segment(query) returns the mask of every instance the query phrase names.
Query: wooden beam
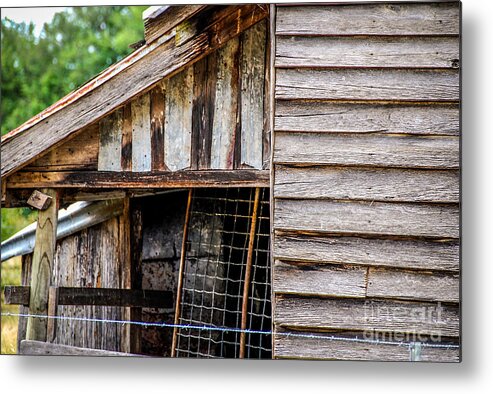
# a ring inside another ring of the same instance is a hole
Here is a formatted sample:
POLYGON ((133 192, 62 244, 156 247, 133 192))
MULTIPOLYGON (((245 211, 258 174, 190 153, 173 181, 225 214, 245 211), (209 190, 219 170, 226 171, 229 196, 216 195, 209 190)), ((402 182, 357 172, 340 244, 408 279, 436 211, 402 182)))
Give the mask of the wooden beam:
POLYGON ((52 201, 52 198, 46 194, 43 193, 35 189, 27 201, 27 204, 39 210, 44 210, 48 208, 52 201))
POLYGON ((19 172, 12 175, 7 181, 7 187, 12 189, 25 188, 48 187, 93 189, 91 188, 112 189, 125 188, 129 189, 170 188, 213 187, 269 187, 269 170, 246 170, 215 170, 193 171, 160 172, 144 173, 97 171, 81 172, 77 171, 57 172, 19 172))
POLYGON ((20 344, 19 354, 24 355, 61 355, 84 356, 97 356, 106 357, 110 356, 127 357, 144 357, 141 355, 96 349, 83 348, 37 341, 29 340, 23 340, 20 344))
POLYGON ((122 105, 135 96, 152 87, 162 79, 174 75, 186 66, 190 65, 211 53, 228 41, 259 21, 267 17, 267 6, 253 4, 215 8, 211 14, 212 24, 203 23, 203 15, 199 14, 190 19, 190 25, 194 27, 194 32, 189 40, 178 46, 171 38, 142 47, 140 51, 131 55, 118 64, 119 68, 117 72, 112 69, 108 73, 114 73, 108 78, 105 73, 99 79, 105 82, 96 85, 97 78, 79 90, 79 97, 72 100, 70 104, 57 103, 44 119, 24 128, 20 128, 2 141, 1 176, 6 176, 32 161, 47 149, 55 146, 78 130, 101 118, 122 105))
POLYGON ((4 291, 4 297, 6 305, 21 305, 28 306, 30 297, 30 286, 5 286, 4 291))
MULTIPOLYGON (((35 315, 46 315, 48 307, 48 295, 54 259, 56 242, 56 235, 58 216, 58 206, 59 204, 57 191, 53 189, 46 189, 41 192, 50 196, 53 200, 49 207, 45 210, 38 213, 38 220, 35 238, 35 245, 33 253, 32 270, 30 289, 29 313, 35 315)), ((26 339, 31 340, 35 340, 46 341, 47 329, 47 322, 45 318, 29 317, 27 322, 26 339)))

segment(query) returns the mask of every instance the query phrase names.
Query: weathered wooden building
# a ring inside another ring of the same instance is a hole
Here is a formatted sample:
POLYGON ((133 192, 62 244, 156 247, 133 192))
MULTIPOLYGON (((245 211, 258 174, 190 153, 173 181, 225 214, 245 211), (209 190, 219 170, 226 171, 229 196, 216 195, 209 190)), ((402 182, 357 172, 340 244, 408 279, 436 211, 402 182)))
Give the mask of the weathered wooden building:
POLYGON ((118 352, 185 357, 307 358, 312 359, 460 361, 460 195, 460 2, 350 2, 304 5, 228 5, 151 7, 145 15, 145 43, 132 54, 2 138, 2 207, 34 205, 40 209, 37 229, 2 244, 2 259, 8 246, 23 257, 23 288, 9 288, 8 300, 21 304, 21 311, 54 318, 27 317, 20 320, 21 351, 88 353, 87 348, 118 352), (91 201, 71 208, 57 219, 57 210, 78 201, 91 201), (34 247, 16 249, 30 237, 36 240, 34 247), (120 324, 122 320, 149 324, 120 324))

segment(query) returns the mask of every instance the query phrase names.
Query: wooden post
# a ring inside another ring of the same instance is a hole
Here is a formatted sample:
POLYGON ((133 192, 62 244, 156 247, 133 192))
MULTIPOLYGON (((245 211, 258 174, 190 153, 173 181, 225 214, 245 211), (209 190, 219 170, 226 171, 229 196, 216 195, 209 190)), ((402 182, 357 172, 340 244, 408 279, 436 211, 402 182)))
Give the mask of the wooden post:
POLYGON ((178 329, 176 326, 179 322, 181 311, 181 299, 183 283, 184 268, 186 257, 186 244, 188 236, 188 231, 190 216, 192 197, 193 189, 189 189, 183 232, 182 244, 178 277, 177 292, 175 308, 175 313, 174 322, 175 326, 173 330, 172 343, 171 353, 171 357, 176 357, 176 352, 178 329))
MULTIPOLYGON (((47 209, 38 213, 38 218, 33 256, 30 289, 29 313, 36 315, 46 315, 48 311, 48 296, 55 251, 59 200, 56 189, 44 189, 43 193, 48 195, 52 198, 52 202, 47 209)), ((47 318, 29 317, 27 322, 26 339, 31 340, 46 341, 47 335, 47 318)))
MULTIPOLYGON (((256 224, 258 215, 260 195, 260 188, 255 188, 255 194, 254 205, 252 214, 252 218, 249 236, 249 240, 245 273, 242 301, 242 309, 241 330, 245 330, 247 326, 247 319, 248 313, 247 309, 248 305, 248 298, 251 279, 251 272, 253 257, 253 253, 255 237, 256 224)), ((246 338, 246 333, 243 331, 240 334, 240 353, 239 358, 245 358, 246 338)))

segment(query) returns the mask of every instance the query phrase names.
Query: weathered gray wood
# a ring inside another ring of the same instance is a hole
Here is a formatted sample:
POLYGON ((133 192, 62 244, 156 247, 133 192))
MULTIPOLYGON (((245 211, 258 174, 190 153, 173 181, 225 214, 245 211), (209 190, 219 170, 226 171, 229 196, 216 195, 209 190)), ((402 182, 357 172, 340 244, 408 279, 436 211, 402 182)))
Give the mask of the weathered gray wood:
POLYGON ((367 268, 362 268, 352 267, 342 268, 334 266, 322 266, 318 267, 286 264, 278 262, 274 265, 273 276, 273 289, 275 293, 290 294, 296 294, 339 297, 349 297, 360 298, 365 297, 366 287, 366 276, 367 268))
POLYGON ((425 105, 354 104, 326 102, 288 101, 280 100, 276 105, 275 131, 282 131, 345 132, 364 133, 399 133, 425 135, 459 135, 460 128, 459 119, 459 105, 425 105))
POLYGON ((125 104, 122 110, 123 112, 122 137, 121 163, 122 171, 132 171, 132 136, 133 132, 132 121, 132 102, 125 104))
POLYGON ((2 177, 29 163, 48 148, 57 144, 77 131, 119 107, 133 97, 163 79, 176 73, 186 65, 190 65, 211 53, 231 38, 236 36, 268 15, 267 8, 254 4, 242 5, 244 6, 219 7, 220 18, 215 18, 213 23, 204 27, 199 14, 190 22, 198 24, 197 35, 178 48, 172 39, 140 48, 112 69, 102 77, 92 81, 80 90, 70 96, 70 100, 74 100, 72 104, 63 106, 57 110, 46 114, 42 121, 34 121, 32 126, 24 126, 8 136, 3 137, 1 147, 2 158, 1 165, 2 177), (76 101, 74 94, 79 95, 76 101))
POLYGON ((61 144, 61 145, 50 150, 30 164, 26 167, 35 170, 46 170, 48 169, 55 170, 89 169, 93 170, 97 169, 98 165, 99 139, 99 123, 94 123, 81 130, 72 138, 61 144))
POLYGON ((26 355, 34 355, 38 356, 40 355, 63 356, 91 356, 110 357, 108 356, 117 357, 144 357, 140 355, 120 352, 119 352, 71 346, 63 345, 31 340, 22 340, 20 346, 20 350, 19 354, 26 355))
POLYGON ((278 7, 277 15, 276 34, 281 35, 454 35, 459 34, 460 22, 459 18, 460 6, 459 2, 438 3, 386 4, 334 5, 319 5, 288 7, 278 7))
POLYGON ((294 230, 325 233, 385 235, 427 237, 442 238, 459 238, 459 208, 455 205, 419 205, 406 203, 341 202, 318 200, 283 200, 277 199, 274 220, 274 229, 279 230, 294 230))
POLYGON ((459 100, 459 70, 445 70, 441 71, 427 70, 415 70, 403 69, 399 70, 369 69, 277 69, 276 76, 276 99, 309 99, 342 100, 422 101, 447 102, 459 100))
POLYGON ((263 169, 263 159, 262 155, 263 143, 264 110, 263 106, 264 102, 262 98, 264 93, 264 73, 266 50, 266 34, 267 26, 265 21, 261 21, 254 26, 244 32, 241 38, 241 48, 242 48, 240 65, 241 87, 241 163, 250 167, 258 169, 263 169))
MULTIPOLYGON (((31 279, 32 254, 29 254, 21 256, 22 265, 21 272, 21 285, 24 286, 29 287, 31 279)), ((17 342, 17 349, 20 349, 20 342, 26 338, 27 318, 20 316, 18 321, 17 342)), ((20 305, 19 308, 19 314, 29 314, 29 310, 28 306, 20 305)))
POLYGON ((30 297, 30 286, 4 286, 4 300, 6 305, 21 305, 28 306, 30 297))
POLYGON ((308 331, 313 330, 352 330, 411 333, 439 338, 444 337, 458 337, 460 332, 460 318, 458 306, 444 305, 440 303, 424 303, 400 301, 333 299, 287 297, 277 296, 276 301, 274 324, 279 327, 308 331))
POLYGON ((144 94, 131 101, 132 123, 132 171, 137 172, 151 171, 151 160, 152 156, 151 149, 150 107, 150 101, 149 94, 144 94))
POLYGON ((244 169, 242 170, 217 170, 162 172, 139 173, 127 172, 123 173, 96 171, 84 172, 80 171, 64 172, 18 172, 9 177, 8 184, 10 188, 31 188, 55 186, 62 188, 83 188, 87 191, 91 189, 119 188, 138 189, 164 188, 215 187, 269 187, 269 170, 262 170, 244 169))
MULTIPOLYGON (((274 357, 279 359, 283 358, 292 359, 342 360, 393 361, 410 361, 410 357, 409 346, 404 344, 402 346, 386 344, 370 343, 348 342, 339 341, 322 338, 318 339, 317 338, 288 336, 280 334, 275 334, 274 339, 274 357)), ((423 347, 421 353, 421 361, 447 362, 460 362, 459 348, 439 348, 423 347)), ((313 334, 323 338, 324 334, 313 334)))
POLYGON ((44 210, 48 208, 52 201, 51 197, 35 189, 27 201, 27 204, 34 208, 38 209, 39 210, 44 210))
POLYGON ((165 127, 165 165, 172 171, 179 170, 190 167, 191 140, 193 99, 193 67, 189 67, 168 80, 166 87, 166 104, 165 127))
POLYGON ((235 139, 237 128, 238 98, 239 86, 239 38, 233 38, 217 51, 217 74, 215 98, 214 118, 212 136, 211 163, 211 168, 216 169, 232 169, 234 165, 235 139))
POLYGON ((432 270, 459 271, 459 241, 441 242, 414 240, 388 240, 351 237, 319 237, 299 235, 283 235, 279 234, 275 236, 273 255, 275 259, 315 263, 320 264, 326 263, 349 264, 372 266, 382 266, 412 269, 432 270))
MULTIPOLYGON (((48 295, 52 272, 54 265, 59 202, 58 199, 58 192, 53 189, 45 189, 41 191, 52 198, 52 202, 48 208, 43 211, 39 211, 35 239, 35 245, 33 253, 30 288, 29 313, 33 315, 46 315, 48 308, 48 295)), ((45 341, 47 333, 47 323, 46 318, 29 317, 27 322, 26 339, 45 341)))
POLYGON ((98 163, 98 171, 121 171, 122 139, 123 115, 122 109, 119 109, 100 120, 99 124, 100 130, 100 137, 98 163))
POLYGON ((410 136, 364 135, 316 133, 297 133, 277 132, 274 149, 274 163, 283 164, 316 164, 373 166, 423 168, 441 168, 454 169, 459 168, 459 139, 455 137, 445 137, 431 138, 410 136))
POLYGON ((395 67, 418 68, 459 68, 459 37, 407 37, 311 37, 278 37, 276 51, 276 67, 381 67, 386 68, 395 67))
POLYGON ((459 202, 459 193, 460 175, 458 171, 448 170, 416 170, 381 168, 376 169, 368 168, 334 167, 298 167, 276 166, 276 172, 274 190, 274 196, 278 198, 294 198, 298 199, 321 198, 405 202, 459 202))
POLYGON ((459 278, 458 274, 448 274, 426 273, 378 269, 370 268, 368 278, 367 296, 372 297, 376 297, 400 299, 411 299, 432 301, 459 302, 459 278))

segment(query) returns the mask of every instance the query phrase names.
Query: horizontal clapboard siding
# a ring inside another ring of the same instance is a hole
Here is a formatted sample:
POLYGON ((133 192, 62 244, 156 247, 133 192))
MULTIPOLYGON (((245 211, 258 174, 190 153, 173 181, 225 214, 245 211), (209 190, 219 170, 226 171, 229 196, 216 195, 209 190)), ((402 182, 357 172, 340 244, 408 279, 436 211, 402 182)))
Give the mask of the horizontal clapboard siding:
POLYGON ((282 327, 294 329, 330 330, 339 329, 387 332, 398 330, 405 333, 417 333, 425 335, 438 335, 450 337, 459 337, 460 327, 459 308, 453 305, 406 301, 384 300, 323 299, 315 298, 287 297, 282 296, 276 298, 275 323, 282 327))
MULTIPOLYGON (((375 338, 408 342, 418 340, 410 334, 422 333, 430 341, 459 343, 459 282, 460 116, 460 7, 459 3, 422 3, 401 4, 349 4, 278 6, 276 15, 274 61, 275 80, 273 213, 274 241, 274 357, 279 358, 366 360, 411 360, 410 347, 364 342, 338 341, 320 337, 320 332, 329 331, 330 335, 362 338, 369 334, 389 334, 375 338)), ((425 361, 459 361, 459 349, 422 347, 419 359, 425 361)))
POLYGON ((327 100, 363 100, 386 101, 425 101, 446 102, 459 100, 459 70, 423 70, 393 69, 389 70, 375 69, 366 70, 348 69, 286 69, 278 68, 276 75, 276 90, 275 94, 277 99, 295 99, 308 100, 312 99, 327 100))
POLYGON ((419 68, 457 68, 459 56, 459 37, 366 37, 362 38, 352 37, 279 37, 277 41, 276 52, 276 67, 311 67, 334 67, 338 68, 349 67, 378 67, 389 68, 396 67, 419 68))

